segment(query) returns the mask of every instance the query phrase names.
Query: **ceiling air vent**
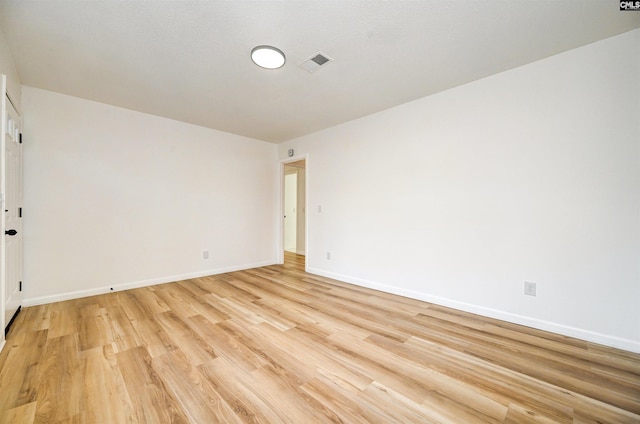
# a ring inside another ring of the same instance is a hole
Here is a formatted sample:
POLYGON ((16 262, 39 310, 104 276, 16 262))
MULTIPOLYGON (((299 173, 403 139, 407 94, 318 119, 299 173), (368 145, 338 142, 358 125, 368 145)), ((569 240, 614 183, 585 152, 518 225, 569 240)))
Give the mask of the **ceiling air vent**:
POLYGON ((322 52, 318 52, 313 55, 302 62, 299 66, 311 73, 312 73, 334 60, 322 52))

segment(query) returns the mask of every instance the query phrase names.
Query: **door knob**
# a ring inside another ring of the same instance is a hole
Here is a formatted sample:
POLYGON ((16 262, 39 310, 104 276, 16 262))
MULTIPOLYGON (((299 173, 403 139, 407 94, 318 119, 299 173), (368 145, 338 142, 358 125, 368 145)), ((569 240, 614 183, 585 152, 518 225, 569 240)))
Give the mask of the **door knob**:
POLYGON ((13 236, 17 234, 17 231, 14 229, 9 229, 11 230, 6 230, 5 233, 7 235, 13 236))

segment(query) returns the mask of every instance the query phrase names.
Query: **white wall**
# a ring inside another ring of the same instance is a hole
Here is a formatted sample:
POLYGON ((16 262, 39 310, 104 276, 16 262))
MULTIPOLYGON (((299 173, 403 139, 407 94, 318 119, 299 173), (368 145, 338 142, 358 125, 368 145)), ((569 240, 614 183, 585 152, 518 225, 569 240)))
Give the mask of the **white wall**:
POLYGON ((0 26, 0 74, 4 74, 7 75, 7 91, 13 102, 15 107, 20 111, 21 103, 21 89, 20 80, 16 69, 15 64, 4 34, 0 26))
POLYGON ((636 30, 295 140, 279 146, 279 158, 285 158, 289 148, 309 157, 309 223, 307 261, 310 271, 348 281, 631 350, 640 351, 640 109, 640 31, 636 30), (537 282, 537 297, 523 296, 523 281, 537 282))
POLYGON ((277 153, 275 145, 196 126, 25 86, 23 90, 25 157, 25 305, 33 304, 103 292, 112 287, 118 289, 274 263, 276 258, 277 153), (204 250, 209 251, 209 259, 203 259, 204 250))

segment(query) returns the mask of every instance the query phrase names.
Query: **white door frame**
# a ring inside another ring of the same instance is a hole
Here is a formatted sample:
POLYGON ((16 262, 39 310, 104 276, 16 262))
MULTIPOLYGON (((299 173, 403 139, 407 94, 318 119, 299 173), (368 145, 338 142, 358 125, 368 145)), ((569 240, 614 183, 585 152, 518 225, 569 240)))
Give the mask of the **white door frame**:
POLYGON ((21 141, 22 117, 20 112, 14 105, 6 91, 6 76, 3 75, 2 112, 1 140, 0 145, 1 152, 0 157, 1 166, 0 177, 1 205, 0 234, 3 238, 0 243, 0 286, 2 305, 2 329, 3 335, 6 328, 18 314, 22 305, 22 290, 21 286, 22 276, 22 246, 23 232, 21 215, 19 211, 22 207, 22 151, 21 141), (7 149, 10 145, 17 149, 19 161, 17 171, 20 175, 15 183, 19 189, 15 192, 14 187, 9 187, 7 183, 9 179, 8 174, 10 167, 7 166, 7 149), (5 211, 8 207, 11 208, 10 214, 17 229, 18 234, 11 237, 11 257, 9 254, 7 236, 1 233, 8 229, 7 215, 5 211), (11 308, 7 311, 7 289, 15 287, 16 297, 12 296, 13 301, 11 308), (7 128, 11 109, 15 116, 11 121, 18 127, 7 128), (7 272, 11 268, 16 274, 11 275, 16 279, 7 280, 7 272), (12 131, 11 142, 8 138, 7 131, 12 131), (9 197, 15 204, 7 204, 9 197), (9 258, 14 262, 8 263, 9 258))
MULTIPOLYGON (((18 116, 19 120, 22 121, 20 110, 12 104, 7 91, 7 76, 3 74, 0 77, 0 171, 0 211, 2 214, 0 217, 0 231, 6 231, 6 216, 4 212, 6 205, 6 165, 5 161, 6 151, 5 151, 7 127, 8 121, 9 107, 12 107, 18 116)), ((5 234, 2 234, 2 239, 0 242, 0 351, 5 346, 5 328, 8 323, 5 316, 6 308, 6 257, 5 234)), ((22 232, 20 228, 20 237, 22 237, 22 232)), ((19 126, 21 127, 21 121, 19 126)))
POLYGON ((297 199, 298 183, 298 168, 293 169, 293 167, 287 169, 286 164, 285 165, 285 171, 284 180, 285 184, 284 189, 284 222, 283 226, 284 240, 284 251, 290 251, 291 243, 293 243, 294 251, 297 250, 297 240, 298 236, 297 232, 298 222, 297 199), (292 192, 294 187, 295 187, 293 194, 292 192), (295 202, 295 206, 291 204, 295 202))
MULTIPOLYGON (((277 217, 276 227, 277 231, 277 244, 276 261, 279 265, 284 263, 284 191, 285 166, 286 164, 303 160, 305 161, 305 219, 304 227, 305 229, 305 258, 310 254, 309 247, 309 227, 308 222, 309 210, 308 206, 309 202, 309 154, 295 156, 279 160, 279 167, 278 186, 279 190, 278 197, 278 209, 279 213, 277 217)), ((305 259, 305 271, 307 270, 307 262, 305 259)))
MULTIPOLYGON (((6 128, 7 100, 6 96, 7 82, 7 78, 5 74, 1 75, 0 104, 0 117, 1 121, 0 126, 0 155, 0 192, 4 182, 4 144, 6 128)), ((1 351, 5 344, 5 281, 4 275, 5 265, 5 260, 4 243, 0 243, 0 349, 1 351)), ((0 193, 0 211, 4 211, 4 193, 0 193)), ((0 231, 4 231, 4 212, 0 224, 0 231)))

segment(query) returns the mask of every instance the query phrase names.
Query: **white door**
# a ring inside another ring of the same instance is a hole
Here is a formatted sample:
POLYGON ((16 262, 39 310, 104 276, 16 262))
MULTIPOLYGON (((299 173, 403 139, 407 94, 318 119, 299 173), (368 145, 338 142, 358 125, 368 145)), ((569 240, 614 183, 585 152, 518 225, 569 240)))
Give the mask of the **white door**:
POLYGON ((11 320, 18 311, 22 302, 22 176, 22 159, 21 126, 20 116, 14 108, 10 101, 6 98, 5 134, 4 159, 4 185, 3 189, 4 197, 4 272, 5 326, 8 326, 11 320))
POLYGON ((296 236, 297 218, 296 214, 297 198, 297 173, 285 174, 284 207, 285 216, 284 221, 284 250, 291 252, 296 252, 296 236))

